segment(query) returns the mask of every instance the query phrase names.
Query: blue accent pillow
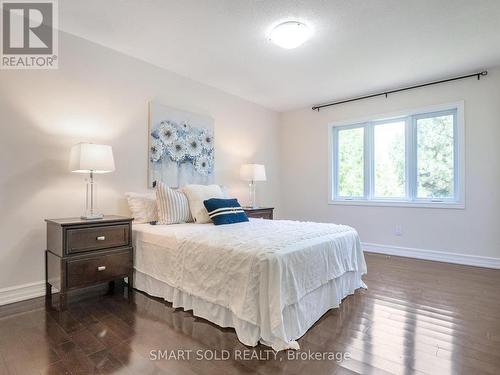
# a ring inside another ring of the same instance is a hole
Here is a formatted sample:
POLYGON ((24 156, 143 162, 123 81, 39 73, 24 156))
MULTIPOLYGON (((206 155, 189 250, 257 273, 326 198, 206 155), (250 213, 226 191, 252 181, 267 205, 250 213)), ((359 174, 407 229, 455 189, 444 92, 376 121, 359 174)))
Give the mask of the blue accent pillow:
POLYGON ((210 218, 215 225, 220 225, 237 223, 249 221, 247 216, 236 199, 227 199, 211 198, 203 202, 206 209, 210 218))

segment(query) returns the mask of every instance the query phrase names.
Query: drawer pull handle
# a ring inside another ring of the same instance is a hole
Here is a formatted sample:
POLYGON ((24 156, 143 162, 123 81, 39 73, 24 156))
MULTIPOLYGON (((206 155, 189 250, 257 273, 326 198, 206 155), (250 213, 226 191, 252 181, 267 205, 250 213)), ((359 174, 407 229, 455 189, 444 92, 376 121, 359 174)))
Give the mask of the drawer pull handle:
POLYGON ((102 271, 106 270, 106 266, 98 266, 97 269, 98 271, 102 271))
POLYGON ((104 241, 105 240, 105 236, 98 236, 96 239, 99 241, 104 241))

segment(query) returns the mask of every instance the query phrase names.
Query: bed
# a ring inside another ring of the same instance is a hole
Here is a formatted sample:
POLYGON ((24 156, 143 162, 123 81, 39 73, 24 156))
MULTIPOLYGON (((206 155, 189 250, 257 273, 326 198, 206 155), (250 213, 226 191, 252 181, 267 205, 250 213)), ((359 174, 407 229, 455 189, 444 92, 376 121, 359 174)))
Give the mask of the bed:
POLYGON ((328 310, 339 306, 342 300, 359 288, 367 288, 361 278, 366 272, 366 265, 357 232, 353 228, 341 225, 281 220, 250 219, 249 222, 218 226, 211 224, 187 224, 163 225, 137 224, 133 225, 135 252, 135 288, 153 296, 160 297, 185 310, 192 310, 194 315, 208 320, 222 327, 233 327, 240 341, 245 345, 254 346, 260 343, 270 346, 275 350, 300 349, 297 340, 328 310))

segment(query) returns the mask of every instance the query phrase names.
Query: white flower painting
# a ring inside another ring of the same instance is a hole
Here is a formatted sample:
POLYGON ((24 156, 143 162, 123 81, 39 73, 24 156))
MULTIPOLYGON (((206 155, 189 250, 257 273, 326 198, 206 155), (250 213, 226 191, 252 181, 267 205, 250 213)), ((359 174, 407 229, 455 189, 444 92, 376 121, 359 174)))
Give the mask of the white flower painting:
POLYGON ((206 146, 205 148, 204 148, 201 141, 199 134, 191 134, 186 137, 186 143, 187 151, 188 155, 190 155, 195 158, 199 157, 203 152, 203 149, 207 150, 206 146))
POLYGON ((213 142, 214 144, 213 135, 211 131, 207 129, 203 129, 200 134, 200 139, 203 147, 206 148, 213 148, 213 142))
POLYGON ((178 110, 154 103, 150 103, 149 180, 150 186, 158 180, 173 186, 179 186, 189 183, 212 183, 214 171, 214 150, 213 119, 178 110))
POLYGON ((155 138, 151 140, 150 153, 150 158, 152 162, 159 162, 164 154, 165 148, 164 143, 159 139, 155 138))
POLYGON ((197 158, 196 159, 194 165, 197 172, 203 175, 208 175, 206 174, 210 173, 211 167, 211 163, 212 163, 211 159, 205 156, 201 156, 197 158))
POLYGON ((175 162, 182 162, 186 160, 187 160, 188 156, 186 144, 186 140, 182 138, 180 138, 171 144, 166 146, 166 150, 171 160, 175 162))
POLYGON ((161 121, 160 124, 158 131, 158 137, 161 142, 165 145, 169 145, 176 141, 178 137, 177 130, 175 125, 168 121, 161 121))

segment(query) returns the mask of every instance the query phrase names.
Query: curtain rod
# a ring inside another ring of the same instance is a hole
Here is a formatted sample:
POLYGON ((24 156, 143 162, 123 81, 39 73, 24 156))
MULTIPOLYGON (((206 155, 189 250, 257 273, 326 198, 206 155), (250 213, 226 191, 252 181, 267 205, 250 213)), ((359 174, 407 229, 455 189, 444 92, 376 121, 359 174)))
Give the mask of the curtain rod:
POLYGON ((312 107, 312 110, 318 111, 322 108, 351 102, 375 97, 384 95, 387 99, 387 95, 399 92, 438 84, 475 77, 480 81, 481 76, 486 76, 488 73, 487 69, 483 71, 466 75, 435 81, 430 82, 402 88, 390 90, 358 97, 328 103, 317 105, 312 107))

